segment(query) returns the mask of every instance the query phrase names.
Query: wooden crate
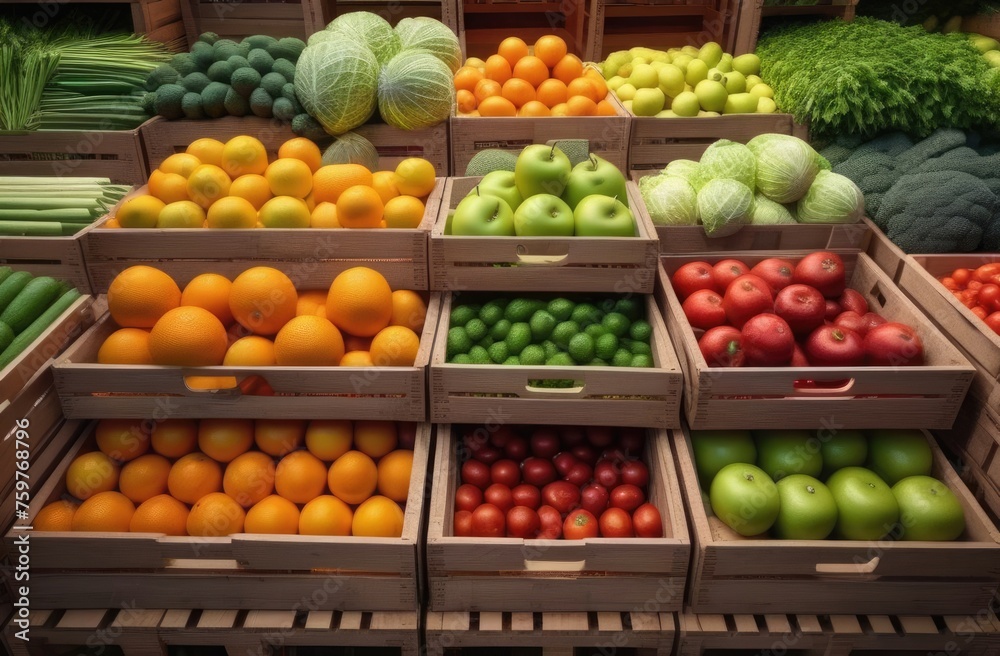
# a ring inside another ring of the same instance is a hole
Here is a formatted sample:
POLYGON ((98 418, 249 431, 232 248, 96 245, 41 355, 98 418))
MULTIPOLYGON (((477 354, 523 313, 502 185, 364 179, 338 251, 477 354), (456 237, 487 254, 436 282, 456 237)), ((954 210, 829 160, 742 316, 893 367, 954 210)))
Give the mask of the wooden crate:
POLYGON ((972 16, 967 16, 962 19, 962 30, 963 32, 980 34, 994 38, 1000 38, 1000 14, 996 13, 985 13, 972 16))
POLYGON ((37 4, 37 11, 25 18, 38 28, 45 28, 52 19, 57 17, 62 5, 92 5, 83 7, 83 11, 93 10, 95 5, 105 5, 100 10, 107 14, 109 9, 106 5, 129 5, 132 30, 137 34, 142 34, 151 40, 165 43, 174 53, 188 49, 182 17, 182 5, 185 0, 90 0, 59 0, 58 4, 48 5, 38 4, 33 0, 5 0, 5 4, 37 4))
POLYGON ((680 365, 667 337, 666 329, 651 297, 645 296, 647 318, 653 329, 651 341, 654 363, 653 368, 526 366, 478 365, 450 364, 446 362, 447 336, 453 300, 452 295, 445 295, 431 359, 430 372, 431 421, 435 423, 482 423, 486 418, 503 423, 522 423, 625 426, 665 428, 678 426, 681 400, 681 372, 680 365), (532 385, 530 381, 568 379, 578 382, 574 388, 546 388, 532 385))
MULTIPOLYGON (((311 610, 356 611, 374 607, 397 611, 417 611, 418 599, 418 551, 426 508, 424 491, 432 450, 433 431, 428 423, 418 426, 402 535, 398 538, 378 538, 287 535, 236 534, 224 537, 173 537, 148 533, 34 532, 31 536, 31 609, 94 608, 161 608, 286 610, 312 604, 311 610)), ((64 481, 67 468, 76 456, 97 449, 92 425, 80 435, 31 502, 29 514, 33 517, 47 504, 68 496, 64 481)), ((9 550, 19 531, 11 531, 3 538, 9 550)))
POLYGON ((815 428, 819 416, 844 428, 951 428, 976 370, 874 263, 867 255, 853 250, 839 253, 847 269, 848 286, 862 293, 871 308, 889 320, 906 323, 916 328, 924 345, 925 365, 908 367, 766 367, 710 368, 698 348, 697 336, 687 320, 669 279, 675 270, 687 262, 702 260, 712 263, 731 256, 751 265, 774 255, 797 260, 808 253, 802 252, 757 252, 669 256, 662 257, 656 293, 685 373, 685 415, 693 429, 762 428, 815 428))
POLYGON ((965 511, 966 529, 962 539, 953 542, 818 540, 785 540, 741 537, 705 510, 688 432, 674 431, 673 444, 694 536, 692 574, 688 590, 688 605, 694 613, 718 613, 893 614, 914 615, 975 613, 988 606, 998 589, 1000 578, 1000 535, 929 433, 925 433, 934 455, 932 475, 946 484, 957 496, 965 511))
POLYGON ((449 213, 472 191, 482 178, 476 177, 449 178, 443 191, 439 214, 430 235, 430 285, 432 290, 559 291, 598 291, 647 294, 653 291, 658 247, 654 230, 635 183, 628 182, 628 203, 634 215, 637 233, 636 237, 486 237, 446 235, 444 231, 449 213))
POLYGON ((426 612, 425 650, 428 656, 444 656, 447 652, 471 656, 489 648, 489 652, 513 656, 526 653, 526 649, 539 650, 545 656, 557 656, 575 653, 602 654, 627 653, 637 656, 668 656, 672 653, 676 630, 676 619, 673 613, 648 611, 640 608, 627 612, 426 612))
POLYGON ((75 131, 69 130, 4 133, 0 138, 0 175, 15 176, 48 176, 70 178, 74 176, 106 177, 116 184, 142 184, 148 176, 140 135, 141 127, 133 130, 115 130, 75 131))
MULTIPOLYGON (((259 229, 243 230, 104 228, 104 223, 116 215, 117 207, 85 232, 82 238, 87 267, 95 292, 105 293, 118 273, 131 266, 142 264, 154 266, 169 274, 182 286, 194 276, 209 271, 232 278, 253 266, 272 266, 285 270, 298 289, 327 288, 338 273, 355 266, 369 266, 380 270, 393 289, 428 290, 428 235, 437 217, 445 180, 440 177, 427 200, 422 223, 415 229, 352 230, 348 229, 259 229)), ((122 200, 147 192, 143 186, 122 200)))
POLYGON ((887 276, 897 283, 902 273, 903 265, 907 256, 895 243, 891 241, 879 227, 866 218, 865 221, 869 223, 871 235, 865 252, 887 276))
POLYGON ((227 654, 250 654, 266 656, 295 653, 297 647, 357 648, 361 651, 373 648, 398 648, 400 656, 419 656, 419 613, 415 611, 333 611, 312 609, 308 598, 292 610, 168 609, 146 610, 130 605, 121 608, 77 610, 72 609, 44 610, 31 608, 29 642, 18 640, 15 635, 21 629, 12 622, 5 627, 4 635, 11 647, 12 656, 40 656, 59 653, 116 653, 116 647, 125 656, 164 656, 168 654, 205 653, 213 647, 224 649, 227 654))
POLYGON ((15 270, 25 270, 36 276, 49 276, 67 282, 84 294, 90 294, 92 290, 82 250, 82 237, 86 227, 75 235, 60 237, 5 236, 0 242, 0 266, 8 266, 15 270))
POLYGON ((461 439, 450 425, 439 425, 435 458, 439 474, 433 481, 427 547, 430 611, 448 611, 626 611, 641 607, 647 600, 656 600, 658 613, 681 610, 690 556, 690 541, 667 432, 647 430, 645 461, 650 471, 649 500, 661 510, 665 536, 657 539, 619 539, 597 538, 581 541, 465 538, 453 536, 454 496, 460 482, 461 439), (483 553, 489 551, 490 557, 484 562, 483 553))
POLYGON ((595 25, 594 14, 598 0, 573 0, 569 2, 557 0, 457 0, 458 30, 462 51, 466 57, 478 57, 484 60, 492 54, 496 54, 499 43, 514 33, 530 45, 543 35, 554 34, 563 38, 567 43, 569 52, 579 54, 583 59, 589 52, 589 42, 594 36, 595 25))
POLYGON ((440 21, 457 34, 459 34, 458 6, 455 0, 316 0, 317 20, 317 31, 322 29, 337 17, 346 13, 358 11, 366 11, 378 14, 394 26, 403 18, 429 17, 440 21))
POLYGON ((264 33, 276 38, 293 37, 305 40, 313 33, 324 26, 317 24, 317 0, 293 0, 289 2, 275 2, 267 0, 179 0, 183 14, 184 26, 189 43, 195 43, 202 32, 214 32, 221 37, 238 41, 247 36, 264 33))
POLYGON ((772 17, 814 17, 841 18, 846 21, 853 20, 859 0, 818 0, 815 5, 764 6, 765 0, 741 0, 733 53, 737 55, 754 52, 757 42, 763 18, 772 17))

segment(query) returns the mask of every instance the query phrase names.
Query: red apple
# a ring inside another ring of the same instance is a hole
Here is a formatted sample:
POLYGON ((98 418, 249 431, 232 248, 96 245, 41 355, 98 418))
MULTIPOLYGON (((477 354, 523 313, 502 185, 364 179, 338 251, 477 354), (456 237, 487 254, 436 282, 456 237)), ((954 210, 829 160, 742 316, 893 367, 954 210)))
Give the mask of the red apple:
POLYGON ((853 311, 863 316, 869 309, 868 304, 863 295, 854 289, 846 288, 839 298, 838 302, 844 311, 853 311))
POLYGON ((826 309, 825 301, 821 293, 814 288, 803 284, 794 284, 786 287, 779 292, 774 303, 774 313, 785 321, 795 335, 807 335, 823 323, 826 309))
POLYGON ((803 349, 798 342, 794 347, 793 354, 789 363, 789 366, 794 367, 810 367, 811 365, 803 349))
POLYGON ((911 366, 923 364, 923 346, 920 337, 912 327, 899 323, 885 323, 871 329, 864 338, 863 347, 868 364, 876 366, 911 366))
POLYGON ((782 289, 792 284, 792 278, 794 269, 794 265, 791 261, 779 258, 768 258, 760 262, 750 269, 750 273, 758 276, 766 281, 775 295, 782 289))
POLYGON ((874 327, 887 323, 887 320, 879 314, 871 312, 867 312, 862 318, 865 330, 863 334, 867 335, 874 327))
POLYGON ((816 329, 808 338, 805 343, 805 352, 813 366, 858 366, 862 364, 865 356, 862 337, 856 331, 836 326, 822 326, 816 329))
POLYGON ((825 313, 824 318, 826 321, 833 322, 843 311, 839 303, 833 300, 827 299, 825 305, 825 313))
POLYGON ((866 334, 867 328, 864 323, 863 317, 853 310, 849 310, 841 313, 834 321, 833 325, 851 330, 857 333, 862 337, 866 334))
POLYGON ((787 323, 775 314, 765 313, 756 316, 747 321, 742 330, 743 340, 743 347, 746 354, 746 358, 748 366, 779 366, 787 364, 790 360, 794 351, 795 343, 793 334, 787 323))
POLYGON ((846 277, 844 264, 841 258, 833 252, 821 251, 807 255, 798 262, 793 273, 793 282, 813 286, 826 298, 836 299, 844 292, 846 285, 846 277))
POLYGON ((703 356, 710 367, 738 367, 743 365, 745 358, 745 354, 742 348, 742 332, 731 326, 719 326, 710 329, 703 334, 698 343, 703 356))
POLYGON ((731 324, 735 327, 741 329, 750 318, 762 313, 773 311, 773 298, 768 285, 763 279, 751 274, 747 274, 734 279, 725 292, 723 303, 726 316, 731 324))

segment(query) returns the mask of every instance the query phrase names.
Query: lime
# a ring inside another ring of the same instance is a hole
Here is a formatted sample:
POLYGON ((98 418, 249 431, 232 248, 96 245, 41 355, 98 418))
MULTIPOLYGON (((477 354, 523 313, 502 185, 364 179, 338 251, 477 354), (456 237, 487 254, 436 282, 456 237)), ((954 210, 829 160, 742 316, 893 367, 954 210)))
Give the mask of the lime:
POLYGON ((587 362, 588 366, 608 366, 608 362, 598 357, 596 357, 588 363, 587 362))
POLYGON ((518 357, 512 355, 505 360, 502 364, 505 365, 511 365, 516 366, 520 365, 520 361, 518 357))
POLYGON ((643 314, 643 309, 642 305, 638 300, 630 298, 618 299, 614 306, 613 311, 624 315, 631 321, 639 320, 643 314))
POLYGON ((467 354, 459 354, 455 356, 451 359, 451 363, 456 364, 472 364, 471 358, 467 354))
POLYGON ((629 329, 629 335, 631 339, 645 343, 648 343, 652 334, 652 329, 650 324, 643 320, 633 322, 629 329))
POLYGON ((510 321, 506 319, 502 319, 495 323, 490 330, 489 336, 495 340, 498 341, 505 339, 512 325, 510 321))
POLYGON ((584 332, 589 335, 596 340, 600 337, 608 333, 607 329, 601 324, 591 324, 584 329, 584 332))
POLYGON ((619 347, 619 340, 614 334, 606 334, 597 338, 595 342, 595 354, 597 357, 607 361, 612 361, 619 347))
POLYGON ((553 341, 549 340, 544 340, 541 345, 544 350, 546 360, 550 358, 556 354, 562 352, 559 348, 553 341))
POLYGON ((567 349, 571 338, 581 331, 580 325, 573 321, 563 321, 554 327, 551 337, 553 342, 562 349, 567 349))
POLYGON ((627 334, 629 330, 630 322, 628 318, 623 314, 615 312, 611 312, 602 319, 601 325, 606 328, 609 332, 617 337, 621 337, 627 334))
POLYGON ((465 326, 466 333, 472 342, 477 342, 487 336, 489 329, 483 321, 477 317, 470 320, 465 326))
POLYGON ((651 356, 651 349, 649 344, 633 340, 630 340, 627 346, 630 351, 633 355, 642 355, 651 356))
POLYGON ((488 354, 493 363, 499 364, 503 363, 509 355, 509 350, 506 343, 503 341, 498 341, 488 348, 488 354))
POLYGON ((631 365, 632 355, 630 351, 624 348, 619 348, 615 353, 611 362, 612 366, 621 367, 626 367, 631 365))
POLYGON ((449 357, 462 353, 468 353, 473 344, 463 327, 453 327, 449 329, 447 340, 447 348, 446 352, 449 357))
POLYGON ((489 348, 495 341, 491 336, 487 335, 487 336, 480 340, 477 344, 484 348, 489 348))
POLYGON ((570 340, 568 347, 568 352, 574 361, 581 364, 587 363, 593 359, 595 354, 595 344, 593 338, 585 333, 579 333, 570 340))
POLYGON ((491 364, 492 361, 486 348, 476 345, 471 348, 468 355, 473 364, 491 364))
POLYGON ((545 349, 539 345, 533 344, 524 348, 519 357, 521 364, 535 366, 544 364, 546 357, 545 349))
POLYGON ((554 355, 546 360, 546 366, 573 366, 576 364, 571 356, 567 353, 562 353, 562 352, 554 355))
POLYGON ((487 326, 491 327, 503 318, 504 314, 504 307, 495 301, 491 301, 483 306, 480 310, 478 316, 487 326))
POLYGON ((548 338, 551 334, 557 322, 555 318, 546 310, 538 310, 532 315, 529 323, 533 340, 539 342, 548 338))
POLYGON ((653 361, 650 355, 641 354, 637 354, 632 356, 630 365, 628 366, 635 367, 642 367, 644 368, 653 367, 653 361))
POLYGON ((602 314, 600 310, 592 304, 588 303, 580 303, 572 311, 570 319, 578 324, 582 327, 595 323, 601 323, 602 314))
POLYGON ((532 342, 531 330, 529 324, 524 322, 513 323, 505 340, 511 355, 520 355, 521 351, 532 342))
POLYGON ((450 327, 464 327, 468 322, 468 321, 477 316, 477 311, 473 309, 473 306, 465 305, 461 305, 453 309, 450 318, 450 327))
POLYGON ((533 299, 528 299, 518 298, 511 301, 507 306, 504 313, 505 318, 512 322, 527 322, 536 311, 540 309, 544 309, 545 304, 540 301, 533 299))
POLYGON ((549 302, 547 306, 547 311, 559 321, 565 321, 569 319, 575 307, 575 303, 565 298, 556 298, 549 302))

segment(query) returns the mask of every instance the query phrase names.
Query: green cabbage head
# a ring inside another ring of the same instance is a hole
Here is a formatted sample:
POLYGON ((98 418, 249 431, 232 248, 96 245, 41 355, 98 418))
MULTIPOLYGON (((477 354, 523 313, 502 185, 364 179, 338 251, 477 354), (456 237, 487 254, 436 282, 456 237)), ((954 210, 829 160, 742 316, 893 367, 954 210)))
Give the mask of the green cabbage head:
POLYGON ((754 203, 751 213, 751 225, 769 225, 792 224, 798 223, 787 207, 768 198, 758 191, 755 195, 754 203))
POLYGON ((669 175, 683 178, 693 185, 698 181, 699 169, 699 163, 692 160, 682 159, 672 161, 663 169, 663 173, 669 175))
POLYGON ((379 66, 375 56, 365 47, 346 39, 322 41, 306 46, 297 63, 294 84, 296 96, 308 114, 314 117, 329 134, 338 135, 360 126, 373 114, 376 107, 376 91, 378 82, 379 66))
POLYGON ((403 48, 400 37, 388 22, 376 13, 364 11, 347 12, 339 16, 325 27, 327 31, 343 34, 345 39, 356 43, 365 45, 375 56, 379 64, 384 66, 390 60, 403 48))
POLYGON ((819 172, 805 195, 797 202, 796 211, 799 223, 831 223, 844 224, 858 222, 864 217, 865 209, 863 193, 851 179, 839 174, 824 170, 819 172))
POLYGON ((808 143, 794 136, 779 134, 762 134, 747 142, 747 146, 754 155, 756 162, 756 189, 770 199, 778 203, 789 203, 798 201, 806 193, 819 171, 818 155, 808 143))
POLYGON ((710 180, 721 179, 729 179, 738 181, 751 190, 755 190, 756 170, 756 159, 748 147, 742 144, 723 139, 710 145, 701 158, 699 165, 699 177, 703 184, 710 180))
POLYGON ((448 66, 430 52, 422 50, 404 50, 391 60, 382 71, 378 81, 378 108, 383 119, 389 124, 404 130, 413 130, 431 126, 448 119, 455 101, 455 91, 452 74, 448 66))
POLYGON ((680 177, 670 175, 654 176, 652 183, 648 184, 646 189, 641 189, 643 199, 652 222, 657 225, 677 226, 690 225, 697 225, 699 221, 697 195, 694 189, 688 181, 680 177))
POLYGON ((709 180, 697 193, 698 210, 706 233, 709 237, 724 237, 736 233, 745 225, 750 223, 754 201, 754 194, 748 186, 736 180, 724 178, 709 180))
POLYGON ((447 65, 453 74, 461 67, 463 60, 459 40, 453 31, 441 22, 432 18, 422 16, 402 19, 396 26, 395 31, 400 37, 403 50, 416 49, 427 50, 447 65))

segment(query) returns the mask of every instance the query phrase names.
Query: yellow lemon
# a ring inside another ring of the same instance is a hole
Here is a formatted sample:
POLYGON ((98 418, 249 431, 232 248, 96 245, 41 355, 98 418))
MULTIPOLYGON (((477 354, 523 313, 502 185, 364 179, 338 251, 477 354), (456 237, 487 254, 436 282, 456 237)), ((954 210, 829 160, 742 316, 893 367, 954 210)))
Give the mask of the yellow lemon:
POLYGON ((123 203, 117 212, 116 219, 122 228, 152 228, 156 227, 160 212, 164 209, 165 205, 161 200, 149 195, 135 197, 123 203))
POLYGON ((265 228, 306 228, 310 226, 310 213, 304 201, 290 196, 277 196, 266 203, 260 208, 259 219, 265 228))
POLYGON ((160 212, 156 227, 164 229, 171 228, 202 228, 206 219, 205 210, 195 202, 188 200, 183 200, 167 204, 160 212))
POLYGON ((207 224, 209 228, 220 229, 246 229, 255 228, 257 220, 257 211, 250 202, 243 198, 232 196, 220 199, 211 205, 207 213, 207 224))

